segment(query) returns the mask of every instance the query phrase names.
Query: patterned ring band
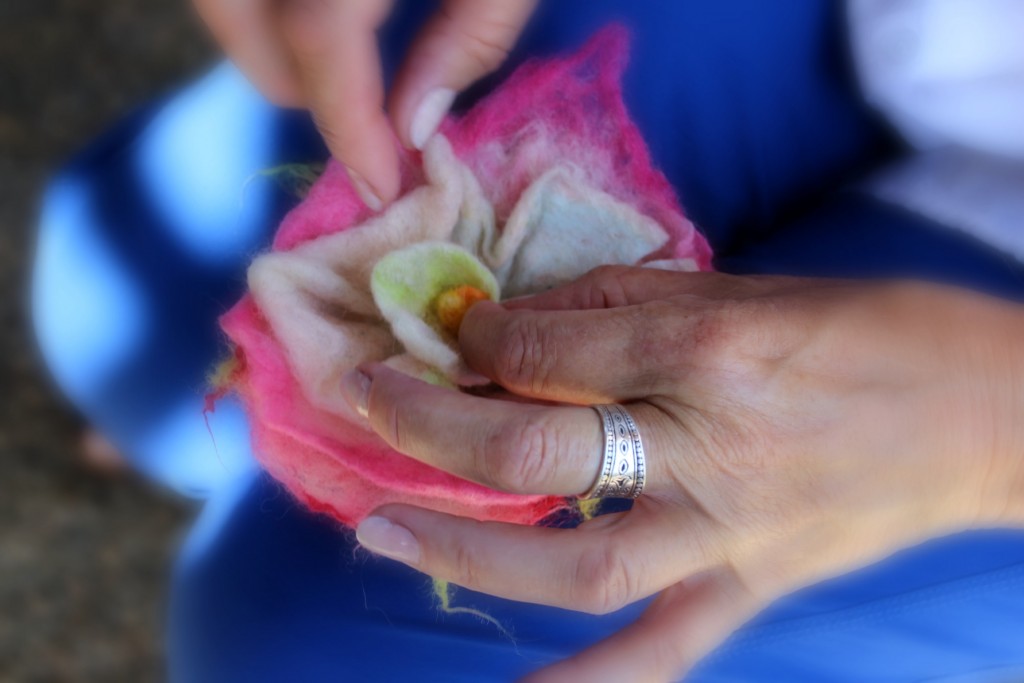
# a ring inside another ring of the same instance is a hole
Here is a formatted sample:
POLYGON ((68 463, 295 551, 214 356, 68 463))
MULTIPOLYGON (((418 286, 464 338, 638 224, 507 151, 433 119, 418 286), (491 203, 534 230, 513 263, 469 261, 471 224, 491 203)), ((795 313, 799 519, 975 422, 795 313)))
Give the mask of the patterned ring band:
POLYGON ((625 408, 617 404, 592 406, 600 416, 602 421, 604 435, 604 445, 601 470, 594 485, 588 492, 578 497, 582 499, 607 498, 637 499, 642 493, 645 485, 646 475, 645 453, 639 431, 633 418, 625 408))

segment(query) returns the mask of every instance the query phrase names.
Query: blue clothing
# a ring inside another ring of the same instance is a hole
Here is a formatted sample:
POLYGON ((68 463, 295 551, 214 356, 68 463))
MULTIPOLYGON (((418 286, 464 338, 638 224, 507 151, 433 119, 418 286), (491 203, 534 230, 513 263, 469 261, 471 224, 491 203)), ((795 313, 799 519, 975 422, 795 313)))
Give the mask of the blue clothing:
MULTIPOLYGON (((411 570, 357 551, 351 533, 304 509, 252 465, 245 416, 237 403, 224 402, 210 419, 215 445, 201 416, 205 373, 227 350, 214 321, 243 294, 245 269, 254 253, 265 247, 293 198, 262 170, 327 156, 306 116, 272 109, 227 65, 187 89, 134 114, 76 158, 53 183, 44 207, 33 292, 39 342, 58 382, 79 408, 149 474, 179 491, 208 499, 178 563, 171 599, 170 662, 172 680, 199 683, 294 681, 506 681, 571 654, 636 618, 642 604, 602 618, 511 602, 460 590, 455 604, 479 609, 502 623, 512 638, 473 615, 439 613, 426 579, 411 570)), ((913 276, 949 282, 1012 298, 1024 297, 1024 268, 971 239, 859 194, 846 184, 898 151, 886 131, 859 103, 847 69, 839 4, 825 0, 648 0, 553 0, 542 7, 510 62, 573 48, 613 18, 630 25, 636 37, 626 99, 656 158, 716 250, 725 271, 857 277, 913 276)), ((935 540, 870 567, 786 597, 740 631, 692 674, 689 681, 1000 681, 1024 679, 1024 534, 991 530, 935 540)), ((385 32, 387 71, 392 71, 403 46, 428 7, 412 1, 385 32)), ((465 106, 502 77, 497 75, 462 98, 465 106)))

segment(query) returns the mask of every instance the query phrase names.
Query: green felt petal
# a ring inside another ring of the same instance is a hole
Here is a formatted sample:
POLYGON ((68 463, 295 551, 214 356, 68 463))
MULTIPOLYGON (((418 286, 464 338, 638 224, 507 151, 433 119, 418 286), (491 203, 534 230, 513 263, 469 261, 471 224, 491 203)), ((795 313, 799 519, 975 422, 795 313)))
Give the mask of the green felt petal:
POLYGON ((484 291, 495 301, 500 300, 500 288, 494 275, 474 256, 459 246, 444 242, 428 242, 415 244, 387 255, 374 268, 371 279, 371 287, 374 298, 384 317, 393 323, 404 314, 415 316, 443 335, 443 330, 436 316, 433 303, 441 293, 456 287, 468 285, 484 291))

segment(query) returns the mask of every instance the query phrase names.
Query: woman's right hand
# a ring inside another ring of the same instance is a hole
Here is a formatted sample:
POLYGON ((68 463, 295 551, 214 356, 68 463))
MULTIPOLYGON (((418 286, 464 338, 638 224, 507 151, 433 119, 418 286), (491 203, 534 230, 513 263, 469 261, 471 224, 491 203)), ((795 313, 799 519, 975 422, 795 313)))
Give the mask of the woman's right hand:
POLYGON ((394 0, 194 0, 199 12, 225 51, 260 89, 277 105, 309 107, 333 156, 345 166, 366 204, 377 211, 398 196, 400 185, 398 153, 394 144, 395 133, 405 146, 420 149, 436 131, 458 93, 502 64, 536 6, 537 0, 445 0, 439 13, 427 23, 410 49, 389 99, 390 120, 383 107, 385 99, 376 31, 391 12, 394 0))

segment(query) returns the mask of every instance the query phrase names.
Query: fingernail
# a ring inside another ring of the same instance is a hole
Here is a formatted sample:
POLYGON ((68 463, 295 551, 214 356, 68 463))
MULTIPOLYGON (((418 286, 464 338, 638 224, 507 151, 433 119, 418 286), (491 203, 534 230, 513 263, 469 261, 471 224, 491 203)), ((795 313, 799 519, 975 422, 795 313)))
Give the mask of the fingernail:
POLYGON ((410 131, 410 140, 416 149, 422 150, 430 139, 437 131, 455 100, 456 94, 453 90, 445 88, 436 88, 428 93, 421 102, 413 118, 410 131))
POLYGON ((366 180, 356 171, 346 166, 346 171, 352 183, 354 188, 366 206, 375 212, 380 212, 383 208, 383 202, 366 180))
POLYGON ((358 369, 354 369, 344 374, 341 381, 341 390, 343 395, 352 407, 364 418, 368 418, 368 404, 371 385, 371 378, 365 373, 358 369))
POLYGON ((418 542, 409 530, 384 518, 372 516, 363 520, 358 526, 356 532, 357 539, 362 546, 372 552, 406 564, 415 565, 420 561, 420 548, 418 542))

